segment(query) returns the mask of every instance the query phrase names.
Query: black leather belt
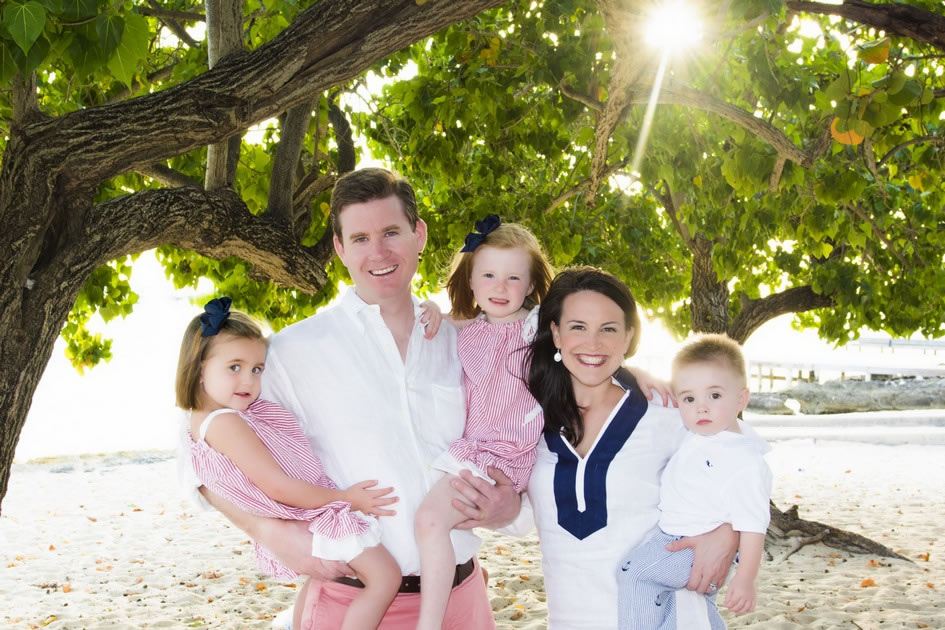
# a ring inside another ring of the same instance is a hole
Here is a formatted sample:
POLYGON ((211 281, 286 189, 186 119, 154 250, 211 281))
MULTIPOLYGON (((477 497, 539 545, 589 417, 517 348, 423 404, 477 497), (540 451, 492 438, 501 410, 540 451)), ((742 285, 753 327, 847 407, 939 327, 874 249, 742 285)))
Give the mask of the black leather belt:
MULTIPOLYGON (((474 571, 474 561, 472 558, 463 564, 456 566, 452 587, 455 587, 462 583, 474 571)), ((421 592, 420 576, 416 575, 411 575, 407 576, 403 576, 398 592, 401 593, 417 593, 421 592)), ((345 577, 335 578, 335 582, 359 588, 364 588, 363 582, 357 578, 345 577)))

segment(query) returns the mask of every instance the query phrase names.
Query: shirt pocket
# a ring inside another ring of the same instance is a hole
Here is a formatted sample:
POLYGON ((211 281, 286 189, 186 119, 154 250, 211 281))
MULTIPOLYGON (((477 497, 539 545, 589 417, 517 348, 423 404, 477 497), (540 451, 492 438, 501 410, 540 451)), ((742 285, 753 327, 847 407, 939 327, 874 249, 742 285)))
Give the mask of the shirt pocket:
POLYGON ((454 441, 459 439, 462 435, 466 417, 465 396, 462 386, 451 386, 432 384, 431 390, 434 414, 425 430, 427 441, 445 450, 454 441))

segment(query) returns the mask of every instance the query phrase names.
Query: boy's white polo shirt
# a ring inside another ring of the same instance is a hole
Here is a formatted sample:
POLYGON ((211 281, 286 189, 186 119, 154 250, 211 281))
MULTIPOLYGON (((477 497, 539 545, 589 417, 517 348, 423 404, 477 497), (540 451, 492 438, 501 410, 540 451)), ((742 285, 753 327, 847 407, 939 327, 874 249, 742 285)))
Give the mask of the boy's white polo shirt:
POLYGON ((724 523, 731 523, 734 530, 765 533, 770 517, 769 501, 772 485, 772 472, 762 456, 771 448, 748 424, 738 421, 741 433, 723 431, 711 436, 704 436, 688 431, 678 449, 665 468, 660 483, 660 529, 669 534, 681 536, 694 536, 710 531, 724 523))
MULTIPOLYGON (((414 298, 416 320, 403 361, 392 335, 383 320, 378 306, 364 303, 351 287, 337 305, 284 329, 272 337, 263 378, 262 397, 280 403, 297 417, 325 471, 342 488, 364 480, 377 479, 380 487, 392 486, 399 501, 390 507, 398 514, 380 519, 383 545, 392 553, 405 575, 420 573, 419 555, 414 537, 413 517, 430 487, 443 475, 430 465, 464 431, 465 411, 461 366, 456 351, 456 330, 445 322, 434 339, 426 340, 418 316, 423 312, 414 298)), ((471 532, 454 530, 451 534, 457 564, 467 562, 478 549, 480 542, 471 532)))

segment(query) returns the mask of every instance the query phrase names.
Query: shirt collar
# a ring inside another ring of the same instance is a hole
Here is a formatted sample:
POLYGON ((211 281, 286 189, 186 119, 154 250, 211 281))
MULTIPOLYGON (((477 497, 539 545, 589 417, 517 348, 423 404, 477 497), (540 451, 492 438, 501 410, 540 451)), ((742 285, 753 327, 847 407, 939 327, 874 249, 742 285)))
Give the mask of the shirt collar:
MULTIPOLYGON (((358 324, 363 332, 364 326, 364 322, 360 314, 368 312, 373 312, 380 316, 380 307, 376 304, 368 304, 361 298, 357 294, 354 286, 348 286, 338 306, 352 318, 358 324)), ((418 321, 423 312, 423 310, 418 299, 411 293, 411 299, 414 309, 415 321, 418 321)))

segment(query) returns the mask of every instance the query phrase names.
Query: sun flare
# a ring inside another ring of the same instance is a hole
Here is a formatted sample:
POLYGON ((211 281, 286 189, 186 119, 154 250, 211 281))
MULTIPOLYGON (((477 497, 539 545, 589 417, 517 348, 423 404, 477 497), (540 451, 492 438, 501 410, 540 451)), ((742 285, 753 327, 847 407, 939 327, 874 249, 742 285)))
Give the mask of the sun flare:
POLYGON ((701 19, 695 8, 683 2, 668 2, 659 5, 649 14, 644 29, 644 39, 649 46, 661 49, 667 54, 677 53, 692 47, 701 41, 703 34, 703 28, 701 19))

